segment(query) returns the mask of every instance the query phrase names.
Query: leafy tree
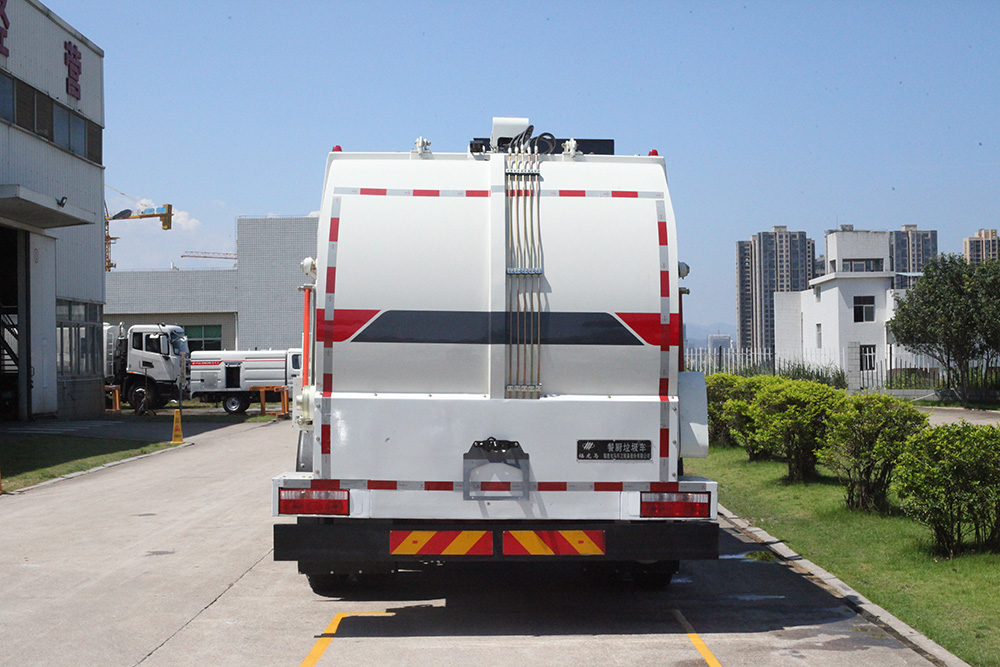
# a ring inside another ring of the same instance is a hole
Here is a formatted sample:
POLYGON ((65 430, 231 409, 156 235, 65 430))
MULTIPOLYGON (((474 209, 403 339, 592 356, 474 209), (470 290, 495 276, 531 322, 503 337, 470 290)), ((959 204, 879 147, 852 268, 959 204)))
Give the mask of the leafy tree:
POLYGON ((909 403, 890 396, 879 394, 858 394, 848 397, 844 409, 833 415, 828 422, 825 446, 818 453, 819 460, 836 474, 846 485, 846 504, 849 509, 884 511, 888 509, 887 495, 893 471, 906 439, 926 426, 927 418, 909 403))
POLYGON ((1000 356, 1000 261, 990 260, 975 266, 974 279, 977 322, 977 330, 980 337, 984 355, 987 366, 991 366, 1000 356))
POLYGON ((923 276, 912 289, 897 298, 894 318, 889 323, 890 330, 897 341, 911 351, 929 356, 939 362, 957 381, 956 390, 962 402, 968 401, 970 379, 970 362, 981 357, 984 349, 980 323, 980 290, 974 278, 975 268, 969 265, 962 256, 944 253, 924 266, 923 276))

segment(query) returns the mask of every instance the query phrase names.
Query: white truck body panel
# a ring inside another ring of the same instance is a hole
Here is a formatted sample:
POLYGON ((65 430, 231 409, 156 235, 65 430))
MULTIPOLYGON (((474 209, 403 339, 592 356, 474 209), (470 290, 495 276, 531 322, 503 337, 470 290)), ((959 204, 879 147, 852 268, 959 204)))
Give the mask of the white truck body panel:
POLYGON ((282 386, 292 384, 296 378, 301 378, 301 366, 292 359, 292 355, 301 355, 301 349, 295 348, 290 350, 218 351, 196 351, 191 353, 191 389, 192 397, 204 392, 251 391, 251 387, 260 386, 282 386))
MULTIPOLYGON (((540 529, 594 522, 622 545, 600 553, 618 558, 674 558, 671 544, 687 534, 676 526, 690 521, 694 558, 717 554, 717 494, 714 481, 680 476, 680 456, 707 456, 706 400, 696 397, 680 417, 687 392, 705 392, 693 376, 680 383, 680 310, 674 221, 662 157, 571 154, 432 154, 419 146, 414 152, 393 154, 331 153, 328 158, 319 221, 308 384, 295 418, 303 432, 298 471, 273 478, 274 514, 323 517, 322 512, 283 511, 282 498, 298 509, 338 501, 335 523, 275 526, 275 557, 323 570, 321 543, 347 561, 352 539, 381 545, 383 526, 403 521, 439 528, 450 521, 474 523, 481 528, 525 521, 540 529), (650 502, 681 507, 678 514, 650 514, 650 502), (648 534, 656 538, 658 553, 637 546, 648 534), (349 525, 370 526, 360 539, 349 525)), ((508 548, 509 529, 496 528, 491 555, 508 548)))

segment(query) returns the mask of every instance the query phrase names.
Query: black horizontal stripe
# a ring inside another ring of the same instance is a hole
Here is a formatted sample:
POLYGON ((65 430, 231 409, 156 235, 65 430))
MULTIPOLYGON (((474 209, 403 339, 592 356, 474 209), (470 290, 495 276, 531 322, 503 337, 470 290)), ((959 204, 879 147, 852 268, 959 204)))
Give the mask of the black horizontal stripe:
MULTIPOLYGON (((513 335, 525 343, 539 327, 538 314, 518 315, 503 312, 457 311, 391 310, 381 313, 353 339, 354 342, 387 343, 464 344, 506 344, 513 335)), ((548 345, 643 345, 642 341, 609 312, 542 312, 540 316, 541 343, 548 345)))

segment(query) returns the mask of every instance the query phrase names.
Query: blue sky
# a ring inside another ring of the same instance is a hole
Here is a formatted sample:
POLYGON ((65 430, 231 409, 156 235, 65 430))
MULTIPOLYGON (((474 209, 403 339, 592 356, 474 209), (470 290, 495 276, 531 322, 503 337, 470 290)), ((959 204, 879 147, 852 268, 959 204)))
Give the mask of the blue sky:
MULTIPOLYGON (((685 312, 688 323, 735 323, 734 242, 777 224, 807 231, 821 249, 823 230, 850 223, 861 229, 891 230, 907 223, 938 230, 941 251, 961 252, 962 238, 1000 223, 1000 2, 428 2, 167 2, 47 0, 49 7, 105 51, 105 183, 123 193, 180 210, 175 230, 163 233, 156 222, 112 222, 118 268, 205 268, 221 264, 179 257, 184 250, 234 251, 237 215, 302 215, 318 209, 326 153, 334 144, 363 152, 408 150, 418 135, 431 139, 433 151, 464 151, 471 137, 488 135, 493 115, 527 116, 541 133, 615 139, 617 152, 645 154, 654 147, 665 157, 678 227, 679 256, 691 266, 685 312)), ((108 205, 113 212, 132 203, 108 188, 108 205)))

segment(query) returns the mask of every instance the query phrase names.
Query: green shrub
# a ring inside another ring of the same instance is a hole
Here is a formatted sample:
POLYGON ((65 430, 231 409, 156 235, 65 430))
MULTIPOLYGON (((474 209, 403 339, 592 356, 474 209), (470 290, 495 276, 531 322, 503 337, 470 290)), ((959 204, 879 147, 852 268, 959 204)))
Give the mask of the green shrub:
POLYGON ((777 382, 767 383, 759 389, 749 406, 749 418, 753 425, 753 430, 747 434, 748 443, 754 451, 777 452, 788 464, 788 479, 792 481, 804 481, 814 479, 816 475, 816 451, 826 435, 826 424, 829 417, 841 409, 846 398, 843 392, 827 385, 811 381, 783 379, 777 382))
POLYGON ((724 419, 723 405, 735 395, 737 386, 746 379, 734 375, 722 373, 717 373, 708 376, 706 380, 709 440, 712 445, 732 447, 738 445, 730 434, 729 423, 724 419))
POLYGON ((908 438, 897 464, 893 487, 900 496, 904 510, 914 518, 932 528, 936 548, 950 555, 974 546, 1000 551, 1000 428, 993 426, 974 426, 964 421, 960 423, 930 427, 908 438))
POLYGON ((858 394, 847 398, 844 409, 830 416, 823 448, 817 452, 819 460, 836 474, 846 486, 846 504, 849 509, 884 511, 888 509, 887 497, 893 471, 906 439, 926 426, 927 418, 907 402, 883 394, 858 394))
POLYGON ((787 382, 783 378, 767 375, 759 375, 751 377, 736 377, 728 398, 723 404, 721 410, 721 420, 728 432, 730 440, 734 445, 745 448, 751 461, 775 457, 774 449, 763 445, 753 437, 759 426, 752 413, 752 405, 755 398, 764 387, 787 382))

